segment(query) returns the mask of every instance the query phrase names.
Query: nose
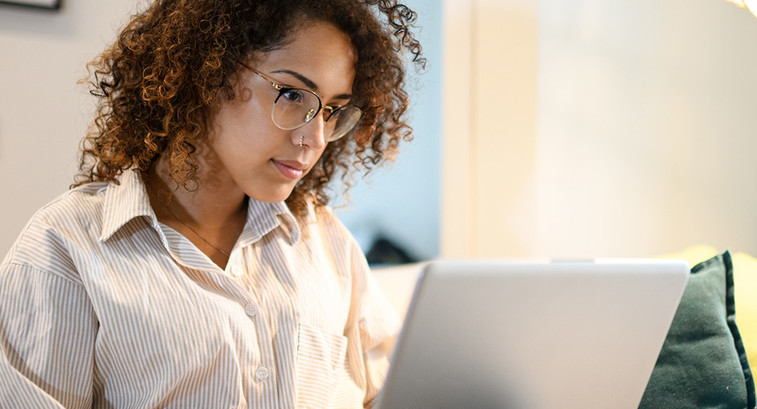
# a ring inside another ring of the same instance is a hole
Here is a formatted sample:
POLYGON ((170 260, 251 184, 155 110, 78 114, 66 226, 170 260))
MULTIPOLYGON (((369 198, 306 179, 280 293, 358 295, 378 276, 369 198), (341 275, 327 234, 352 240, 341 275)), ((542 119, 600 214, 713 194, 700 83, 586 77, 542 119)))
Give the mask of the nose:
POLYGON ((325 125, 324 116, 319 114, 303 126, 293 131, 292 132, 292 142, 299 147, 301 142, 303 146, 315 150, 321 150, 325 147, 326 143, 325 125))

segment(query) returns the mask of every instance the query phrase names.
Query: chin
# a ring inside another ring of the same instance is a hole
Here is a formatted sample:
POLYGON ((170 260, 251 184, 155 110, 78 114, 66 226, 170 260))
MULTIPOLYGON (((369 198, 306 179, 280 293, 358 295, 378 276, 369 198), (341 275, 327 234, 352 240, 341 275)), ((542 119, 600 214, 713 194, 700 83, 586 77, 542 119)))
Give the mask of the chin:
POLYGON ((274 190, 265 192, 256 191, 258 192, 248 192, 247 195, 251 198, 261 202, 275 203, 284 201, 292 194, 293 188, 288 189, 274 190))

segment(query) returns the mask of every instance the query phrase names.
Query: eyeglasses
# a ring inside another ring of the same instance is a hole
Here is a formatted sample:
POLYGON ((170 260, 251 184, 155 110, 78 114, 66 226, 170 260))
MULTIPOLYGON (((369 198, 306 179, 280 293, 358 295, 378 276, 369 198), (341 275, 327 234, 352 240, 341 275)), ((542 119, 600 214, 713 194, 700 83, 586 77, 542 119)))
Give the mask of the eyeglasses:
POLYGON ((363 112, 360 108, 352 105, 346 105, 334 107, 322 104, 320 97, 314 92, 306 89, 284 86, 277 83, 266 75, 242 63, 241 65, 261 77, 278 91, 278 95, 274 100, 271 112, 271 119, 277 127, 283 130, 292 130, 303 126, 317 116, 322 109, 327 112, 324 122, 326 138, 327 142, 337 141, 351 131, 359 122, 363 112))

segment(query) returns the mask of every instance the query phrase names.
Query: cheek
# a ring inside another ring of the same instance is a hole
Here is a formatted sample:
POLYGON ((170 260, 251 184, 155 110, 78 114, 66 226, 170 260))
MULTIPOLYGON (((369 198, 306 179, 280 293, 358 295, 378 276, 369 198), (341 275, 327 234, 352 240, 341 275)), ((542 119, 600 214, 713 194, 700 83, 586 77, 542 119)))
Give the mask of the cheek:
POLYGON ((316 167, 319 162, 320 162, 325 151, 328 146, 327 144, 323 149, 322 149, 317 152, 315 152, 313 165, 312 165, 310 169, 308 169, 308 174, 315 167, 316 167))
POLYGON ((227 149, 239 149, 244 146, 251 146, 263 144, 267 134, 271 133, 269 114, 255 100, 243 99, 238 96, 235 100, 229 101, 217 111, 212 122, 212 135, 219 145, 233 145, 223 147, 227 149))
POLYGON ((229 123, 234 123, 238 126, 255 126, 270 122, 270 117, 273 100, 269 100, 268 95, 253 93, 252 88, 247 86, 238 86, 233 99, 229 100, 224 100, 219 107, 219 114, 223 115, 223 121, 229 123))

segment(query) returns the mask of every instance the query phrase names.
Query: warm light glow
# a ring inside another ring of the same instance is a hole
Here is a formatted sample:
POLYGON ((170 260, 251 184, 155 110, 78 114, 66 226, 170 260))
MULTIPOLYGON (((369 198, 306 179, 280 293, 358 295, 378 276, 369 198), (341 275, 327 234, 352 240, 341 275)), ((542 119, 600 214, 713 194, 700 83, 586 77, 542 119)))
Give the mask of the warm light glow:
POLYGON ((725 0, 731 3, 735 4, 740 7, 748 9, 750 11, 757 17, 757 0, 725 0))
POLYGON ((757 15, 757 0, 744 0, 745 7, 751 11, 756 17, 757 15))

